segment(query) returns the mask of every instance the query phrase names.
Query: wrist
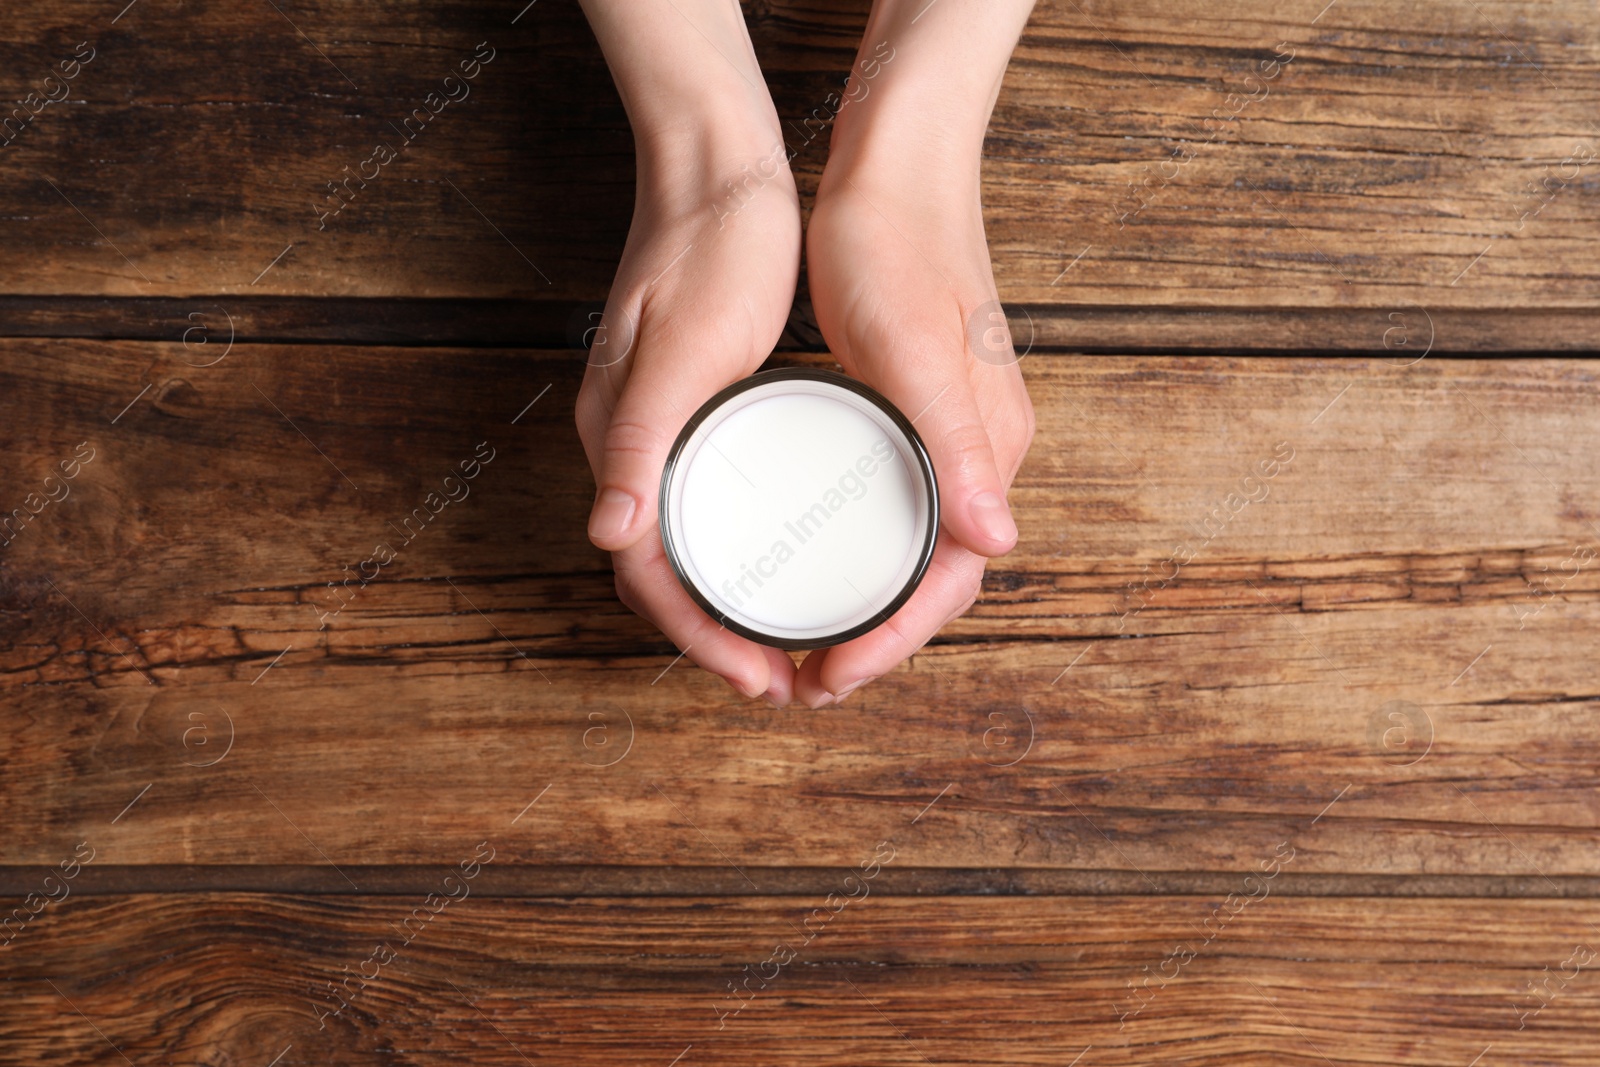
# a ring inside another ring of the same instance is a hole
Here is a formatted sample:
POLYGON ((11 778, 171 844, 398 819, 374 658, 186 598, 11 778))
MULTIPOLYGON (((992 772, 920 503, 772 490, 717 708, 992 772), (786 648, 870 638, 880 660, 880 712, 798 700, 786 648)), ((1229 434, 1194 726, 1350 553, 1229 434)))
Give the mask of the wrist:
POLYGON ((770 122, 745 113, 725 113, 715 116, 678 114, 670 122, 648 128, 635 126, 638 207, 656 215, 684 215, 730 199, 741 203, 755 192, 769 189, 799 204, 789 165, 789 154, 774 117, 770 122))
POLYGON ((728 162, 764 152, 780 139, 778 121, 738 4, 729 0, 583 0, 583 6, 605 56, 634 133, 641 182, 678 181, 698 171, 723 169, 728 162))
MULTIPOLYGON (((920 110, 914 94, 907 94, 902 102, 895 93, 874 91, 874 98, 847 105, 836 121, 829 147, 829 155, 817 194, 820 201, 840 191, 847 182, 870 196, 875 192, 932 201, 960 202, 977 199, 980 188, 980 169, 986 125, 981 119, 947 110, 940 117, 920 110)), ((901 82, 895 89, 909 88, 909 82, 901 82)))
POLYGON ((1033 0, 947 0, 936 9, 925 0, 877 0, 847 85, 830 142, 829 158, 819 197, 844 177, 885 190, 899 185, 919 195, 977 199, 979 171, 987 127, 1011 53, 1033 0))

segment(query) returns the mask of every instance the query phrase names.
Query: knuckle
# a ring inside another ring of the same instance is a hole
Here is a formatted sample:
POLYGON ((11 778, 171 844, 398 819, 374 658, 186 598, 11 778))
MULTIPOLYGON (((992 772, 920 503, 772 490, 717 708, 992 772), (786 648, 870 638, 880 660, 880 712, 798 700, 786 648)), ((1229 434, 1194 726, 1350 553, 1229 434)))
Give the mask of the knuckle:
POLYGON ((664 433, 657 427, 635 419, 615 417, 606 430, 605 449, 608 454, 636 455, 650 457, 664 452, 668 444, 664 433))
POLYGON ((972 583, 971 593, 964 597, 960 606, 950 613, 940 627, 947 625, 966 614, 975 605, 981 594, 981 578, 972 583))
POLYGON ((614 586, 618 600, 630 611, 636 614, 643 614, 640 607, 641 602, 635 593, 632 582, 624 572, 619 572, 615 575, 614 586))
POLYGON ((604 427, 604 404, 597 388, 586 380, 580 388, 574 406, 574 419, 580 433, 587 435, 604 427))
MULTIPOLYGON (((883 659, 891 665, 902 662, 919 652, 932 635, 920 636, 910 630, 895 617, 891 617, 883 627, 892 634, 899 646, 883 659)), ((879 664, 882 669, 877 672, 881 674, 889 668, 879 664)))
POLYGON ((1036 418, 1031 404, 1027 404, 1021 410, 1022 416, 1017 424, 1016 429, 1009 434, 1013 446, 1012 450, 1016 456, 1020 457, 1026 454, 1031 448, 1036 436, 1037 427, 1036 418))
POLYGON ((965 471, 981 470, 981 464, 991 459, 991 443, 987 431, 979 424, 962 420, 943 427, 938 438, 942 451, 965 471))
POLYGON ((972 582, 970 590, 958 612, 957 616, 966 614, 978 601, 982 592, 982 582, 980 577, 972 582))

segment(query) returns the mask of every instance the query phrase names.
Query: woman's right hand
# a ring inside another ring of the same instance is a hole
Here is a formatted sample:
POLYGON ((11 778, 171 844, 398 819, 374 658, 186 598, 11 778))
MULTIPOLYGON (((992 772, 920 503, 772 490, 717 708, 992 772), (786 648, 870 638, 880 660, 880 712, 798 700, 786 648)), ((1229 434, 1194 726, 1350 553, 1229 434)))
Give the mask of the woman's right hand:
MULTIPOLYGON (((687 657, 743 693, 784 705, 792 699, 796 668, 786 653, 737 637, 708 616, 683 591, 665 556, 656 519, 659 485, 667 453, 689 416, 719 389, 756 371, 778 342, 790 311, 798 276, 801 236, 798 200, 776 114, 757 70, 748 77, 730 61, 710 54, 691 97, 666 107, 662 89, 643 80, 654 53, 620 69, 616 52, 657 44, 672 32, 687 30, 669 13, 655 38, 632 25, 624 42, 608 46, 609 11, 591 12, 633 122, 638 156, 638 182, 632 227, 598 328, 592 336, 588 364, 576 405, 576 423, 598 487, 587 530, 594 545, 611 552, 618 594, 623 603, 658 627, 687 657)), ((727 5, 741 34, 745 31, 736 5, 727 5)), ((716 52, 732 52, 735 45, 722 41, 716 52)))

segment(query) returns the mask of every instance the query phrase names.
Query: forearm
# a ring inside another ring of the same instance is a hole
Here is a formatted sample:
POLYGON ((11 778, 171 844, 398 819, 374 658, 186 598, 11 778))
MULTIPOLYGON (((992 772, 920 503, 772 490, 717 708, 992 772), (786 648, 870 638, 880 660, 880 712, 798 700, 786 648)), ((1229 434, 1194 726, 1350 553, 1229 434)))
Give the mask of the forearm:
POLYGON ((1033 6, 1033 0, 909 0, 875 0, 845 98, 850 101, 840 112, 830 147, 830 168, 844 174, 902 174, 908 181, 931 166, 941 181, 967 181, 975 194, 983 140, 1009 59, 1033 6))
POLYGON ((747 157, 755 144, 779 140, 777 119, 736 0, 581 0, 583 8, 605 56, 634 132, 642 184, 659 175, 681 182, 684 175, 698 173, 708 188, 720 177, 731 159, 747 157))

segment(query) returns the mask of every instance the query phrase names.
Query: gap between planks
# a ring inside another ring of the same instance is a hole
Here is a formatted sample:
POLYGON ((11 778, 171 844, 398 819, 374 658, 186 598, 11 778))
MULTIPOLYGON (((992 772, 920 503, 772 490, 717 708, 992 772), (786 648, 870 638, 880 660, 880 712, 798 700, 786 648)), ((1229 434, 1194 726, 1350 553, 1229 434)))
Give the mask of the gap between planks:
MULTIPOLYGON (((835 890, 841 869, 828 867, 745 868, 749 882, 729 867, 689 866, 518 865, 484 868, 475 893, 499 897, 733 897, 815 895, 835 890)), ((436 889, 441 864, 345 866, 340 870, 318 865, 100 865, 85 867, 74 884, 73 895, 246 892, 322 895, 416 895, 436 889)), ((1251 871, 1197 872, 1003 868, 886 868, 872 887, 875 896, 1222 896, 1239 891, 1240 880, 1251 871)), ((1395 875, 1281 872, 1274 881, 1273 895, 1305 897, 1600 899, 1600 876, 1517 874, 1475 875, 1395 875)), ((34 891, 50 867, 0 865, 0 898, 34 891)))
MULTIPOLYGON (((1299 307, 1229 308, 1008 304, 1005 311, 1018 353, 1300 354, 1306 356, 1369 353, 1403 363, 1433 355, 1600 354, 1600 309, 1429 308, 1410 300, 1390 306, 1329 308, 1299 307)), ((202 296, 179 298, 122 298, 0 295, 0 337, 173 342, 352 344, 409 347, 570 349, 579 364, 582 339, 603 305, 596 301, 202 296)), ((794 308, 778 351, 800 352, 826 349, 808 303, 794 308)))

